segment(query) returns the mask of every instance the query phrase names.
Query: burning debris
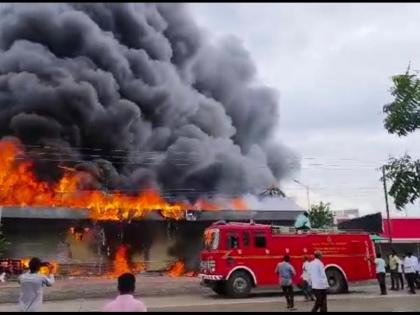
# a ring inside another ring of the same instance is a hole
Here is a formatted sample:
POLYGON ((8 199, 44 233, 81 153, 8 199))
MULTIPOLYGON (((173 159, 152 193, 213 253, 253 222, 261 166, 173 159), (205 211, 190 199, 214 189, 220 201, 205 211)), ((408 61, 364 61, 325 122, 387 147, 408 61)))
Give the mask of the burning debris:
POLYGON ((178 277, 182 276, 185 272, 185 265, 182 261, 178 261, 173 264, 170 265, 168 269, 168 275, 171 277, 178 277))

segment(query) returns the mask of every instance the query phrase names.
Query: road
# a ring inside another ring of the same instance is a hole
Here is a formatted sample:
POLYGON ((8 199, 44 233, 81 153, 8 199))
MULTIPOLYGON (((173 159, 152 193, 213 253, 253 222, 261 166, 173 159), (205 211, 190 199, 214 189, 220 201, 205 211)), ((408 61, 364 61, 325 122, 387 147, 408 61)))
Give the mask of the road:
MULTIPOLYGON (((266 311, 277 312, 286 310, 286 306, 284 298, 277 293, 258 293, 247 299, 229 299, 221 298, 212 294, 194 294, 162 296, 147 296, 142 299, 148 307, 149 311, 178 311, 182 312, 189 311, 266 311)), ((332 295, 328 297, 329 301, 329 311, 392 311, 396 312, 411 311, 420 311, 420 292, 415 295, 410 295, 406 292, 389 292, 389 296, 379 296, 377 286, 362 286, 353 289, 352 293, 340 295, 332 295)), ((82 311, 99 311, 102 307, 109 299, 98 298, 82 299, 78 299, 59 301, 46 301, 43 307, 43 311, 69 311, 73 312, 82 311)), ((304 302, 302 296, 296 296, 296 306, 298 311, 310 311, 313 302, 304 302)), ((4 303, 0 305, 0 312, 16 310, 16 304, 7 304, 4 303)))

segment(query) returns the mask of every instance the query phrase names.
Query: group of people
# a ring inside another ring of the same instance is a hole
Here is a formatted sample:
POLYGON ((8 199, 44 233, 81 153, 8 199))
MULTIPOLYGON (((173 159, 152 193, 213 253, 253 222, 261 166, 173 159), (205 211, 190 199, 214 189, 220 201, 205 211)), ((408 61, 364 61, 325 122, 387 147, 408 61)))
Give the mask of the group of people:
MULTIPOLYGON (((405 277, 409 291, 412 295, 416 293, 415 289, 419 287, 418 283, 419 279, 420 265, 417 257, 411 252, 407 252, 401 260, 394 249, 389 257, 388 263, 391 276, 391 286, 390 290, 404 290, 404 282, 403 278, 405 277)), ((377 256, 375 260, 376 268, 376 273, 382 296, 387 294, 386 277, 386 262, 382 257, 381 253, 377 253, 377 256)))
MULTIPOLYGON (((306 256, 304 258, 301 277, 302 289, 306 301, 315 301, 312 312, 327 312, 327 293, 329 286, 328 279, 326 275, 321 252, 317 250, 312 261, 306 256)), ((18 280, 20 287, 19 310, 25 312, 39 311, 43 300, 43 286, 53 286, 55 279, 50 267, 48 275, 44 275, 39 272, 41 267, 41 260, 35 257, 30 260, 29 265, 29 271, 21 275, 18 280)), ((389 257, 389 267, 391 275, 391 290, 404 290, 404 284, 403 276, 404 274, 410 293, 415 294, 416 280, 419 276, 420 266, 418 259, 409 251, 401 260, 394 249, 389 257)), ((119 296, 113 301, 104 306, 103 311, 107 312, 124 311, 135 311, 146 312, 147 309, 143 302, 134 298, 133 294, 135 290, 135 276, 130 273, 124 273, 118 279, 118 286, 119 296)), ((282 261, 276 267, 274 272, 278 274, 280 283, 286 299, 288 310, 296 310, 294 306, 294 301, 293 280, 296 275, 296 271, 290 262, 290 255, 285 255, 282 261)), ((386 278, 386 263, 379 252, 375 260, 377 278, 382 295, 387 295, 386 278)))
MULTIPOLYGON (((29 271, 21 275, 18 280, 20 286, 19 311, 26 312, 35 312, 40 311, 43 301, 43 286, 52 286, 55 281, 51 266, 48 276, 40 273, 41 261, 39 258, 34 257, 29 262, 29 271)), ((147 312, 147 308, 142 301, 135 299, 133 295, 135 291, 135 276, 130 273, 124 273, 118 277, 118 288, 119 294, 117 298, 104 306, 103 311, 106 312, 147 312)))
MULTIPOLYGON (((307 256, 304 257, 304 262, 302 268, 302 272, 301 276, 302 282, 302 288, 306 301, 315 301, 312 312, 317 312, 318 310, 322 312, 327 312, 327 293, 329 286, 328 279, 326 275, 324 265, 322 261, 322 253, 318 251, 314 253, 314 258, 311 262, 307 256)), ((289 255, 285 255, 282 262, 277 265, 275 271, 279 276, 279 280, 286 299, 288 310, 296 310, 294 306, 293 278, 296 276, 296 272, 294 268, 291 264, 289 255)))

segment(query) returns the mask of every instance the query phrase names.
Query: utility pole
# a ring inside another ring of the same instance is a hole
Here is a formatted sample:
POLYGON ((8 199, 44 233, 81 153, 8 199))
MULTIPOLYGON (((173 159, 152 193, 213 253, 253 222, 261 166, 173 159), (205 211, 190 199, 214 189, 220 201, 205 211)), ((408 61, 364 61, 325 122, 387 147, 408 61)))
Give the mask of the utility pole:
POLYGON ((388 228, 389 238, 389 242, 392 247, 392 239, 391 230, 390 217, 388 200, 388 196, 386 184, 385 169, 385 165, 383 165, 382 168, 382 173, 383 183, 384 189, 385 201, 387 216, 388 228))
POLYGON ((293 181, 298 184, 302 186, 306 189, 307 200, 308 206, 308 211, 310 211, 310 205, 309 190, 309 186, 308 186, 304 184, 303 184, 297 180, 295 178, 293 181))

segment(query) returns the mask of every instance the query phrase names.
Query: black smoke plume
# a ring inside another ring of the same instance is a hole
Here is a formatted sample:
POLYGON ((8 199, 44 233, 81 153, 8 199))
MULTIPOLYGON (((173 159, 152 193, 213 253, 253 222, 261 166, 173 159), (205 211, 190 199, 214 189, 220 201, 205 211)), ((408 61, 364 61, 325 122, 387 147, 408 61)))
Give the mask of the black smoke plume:
POLYGON ((276 91, 256 83, 256 68, 249 55, 236 38, 226 38, 212 44, 189 15, 187 6, 176 4, 119 4, 26 4, 2 5, 0 11, 0 136, 15 136, 26 145, 35 161, 35 169, 40 179, 55 181, 62 175, 63 170, 57 166, 70 166, 90 172, 97 181, 98 187, 131 191, 147 187, 155 187, 168 194, 182 195, 191 198, 213 193, 230 194, 259 193, 299 165, 296 155, 285 147, 269 141, 278 122, 278 96, 276 91))

